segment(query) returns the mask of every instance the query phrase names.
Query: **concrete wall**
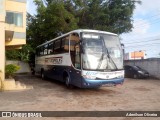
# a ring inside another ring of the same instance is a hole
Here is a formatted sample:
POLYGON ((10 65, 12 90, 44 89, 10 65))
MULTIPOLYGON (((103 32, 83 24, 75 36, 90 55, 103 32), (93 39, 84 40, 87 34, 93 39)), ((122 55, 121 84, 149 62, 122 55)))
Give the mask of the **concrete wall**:
POLYGON ((142 68, 146 70, 150 73, 150 76, 155 77, 159 79, 160 79, 160 59, 158 58, 154 58, 156 59, 150 59, 136 60, 127 60, 123 63, 126 65, 136 65, 141 67, 142 68))
POLYGON ((31 72, 29 65, 30 64, 20 61, 14 61, 8 60, 7 59, 6 64, 15 64, 19 66, 20 66, 20 70, 17 71, 17 73, 27 73, 31 72))

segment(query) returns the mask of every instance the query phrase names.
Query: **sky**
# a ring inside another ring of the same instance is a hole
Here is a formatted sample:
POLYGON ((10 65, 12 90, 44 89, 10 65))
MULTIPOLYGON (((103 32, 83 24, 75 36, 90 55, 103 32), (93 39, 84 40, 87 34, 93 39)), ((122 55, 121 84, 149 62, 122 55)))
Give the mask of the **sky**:
POLYGON ((134 27, 130 33, 124 34, 121 35, 122 40, 122 44, 123 42, 125 46, 125 51, 128 52, 141 51, 145 51, 147 55, 147 58, 154 57, 160 57, 159 52, 160 54, 160 9, 159 4, 160 6, 160 1, 158 0, 141 0, 143 4, 139 5, 137 4, 134 12, 133 19, 134 20, 133 25, 134 27))
MULTIPOLYGON (((142 1, 142 5, 136 4, 136 9, 134 10, 133 21, 133 25, 134 27, 130 33, 123 34, 120 36, 122 40, 121 41, 125 46, 125 52, 144 51, 146 52, 147 58, 156 57, 160 57, 160 17, 160 0, 140 0, 142 1)), ((27 12, 28 12, 33 15, 36 14, 36 7, 33 2, 33 0, 27 0, 27 12)))

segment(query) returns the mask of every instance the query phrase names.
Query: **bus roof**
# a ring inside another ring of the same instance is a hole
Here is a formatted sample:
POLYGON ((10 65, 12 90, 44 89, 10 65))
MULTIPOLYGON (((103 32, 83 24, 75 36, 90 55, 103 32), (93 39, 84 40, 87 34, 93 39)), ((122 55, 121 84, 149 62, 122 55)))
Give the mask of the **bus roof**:
POLYGON ((76 33, 80 34, 82 32, 86 32, 99 33, 112 35, 116 35, 117 37, 117 34, 109 32, 97 30, 85 29, 76 29, 78 30, 74 30, 72 31, 67 33, 55 38, 48 41, 36 47, 40 47, 53 41, 63 37, 72 33, 76 33))

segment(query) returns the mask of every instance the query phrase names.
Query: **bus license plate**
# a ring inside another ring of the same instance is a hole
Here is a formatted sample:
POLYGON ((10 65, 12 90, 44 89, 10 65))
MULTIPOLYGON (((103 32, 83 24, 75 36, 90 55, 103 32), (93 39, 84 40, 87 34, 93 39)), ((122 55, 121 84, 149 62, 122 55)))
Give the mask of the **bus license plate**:
POLYGON ((111 87, 116 85, 110 83, 108 84, 104 84, 101 86, 107 87, 111 87))

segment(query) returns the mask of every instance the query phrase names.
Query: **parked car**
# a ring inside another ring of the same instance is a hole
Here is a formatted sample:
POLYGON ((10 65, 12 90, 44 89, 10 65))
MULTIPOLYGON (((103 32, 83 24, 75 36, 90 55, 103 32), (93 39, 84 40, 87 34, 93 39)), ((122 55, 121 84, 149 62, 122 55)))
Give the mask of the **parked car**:
POLYGON ((149 77, 149 73, 145 70, 139 67, 140 66, 134 66, 126 65, 124 66, 125 72, 125 77, 132 78, 136 78, 134 79, 139 78, 148 78, 149 77))

